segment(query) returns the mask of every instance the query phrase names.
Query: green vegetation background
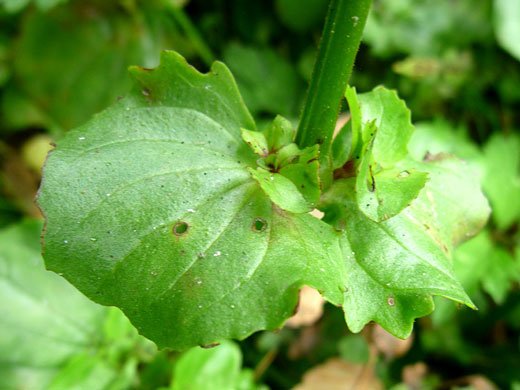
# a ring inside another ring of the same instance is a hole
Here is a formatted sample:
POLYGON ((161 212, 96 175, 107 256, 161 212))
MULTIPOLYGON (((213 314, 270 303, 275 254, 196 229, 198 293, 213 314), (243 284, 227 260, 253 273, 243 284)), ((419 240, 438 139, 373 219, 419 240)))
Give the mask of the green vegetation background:
POLYGON ((157 66, 161 49, 175 49, 203 72, 215 58, 224 61, 233 72, 245 101, 260 125, 268 123, 276 113, 297 121, 310 75, 327 4, 326 0, 285 0, 263 1, 233 0, 0 0, 0 389, 190 389, 207 390, 288 389, 301 382, 303 373, 337 355, 350 364, 370 364, 386 388, 413 389, 403 374, 403 368, 422 361, 428 372, 417 380, 421 389, 479 388, 468 376, 482 374, 502 389, 520 389, 520 143, 520 0, 374 0, 351 82, 361 93, 381 84, 396 89, 411 109, 416 127, 409 151, 418 160, 427 152, 456 154, 476 169, 493 211, 488 226, 480 235, 459 247, 454 256, 455 271, 480 311, 459 310, 450 302, 438 298, 434 314, 417 322, 411 347, 404 355, 368 354, 375 342, 369 331, 360 336, 349 335, 340 311, 326 305, 323 317, 312 327, 257 334, 242 343, 229 342, 210 350, 195 349, 181 354, 157 350, 154 344, 139 336, 118 309, 101 307, 86 299, 62 278, 44 270, 39 244, 40 214, 32 202, 41 176, 40 169, 51 142, 123 96, 130 85, 126 69, 129 65, 157 66), (298 353, 293 352, 302 342, 307 346, 298 353))

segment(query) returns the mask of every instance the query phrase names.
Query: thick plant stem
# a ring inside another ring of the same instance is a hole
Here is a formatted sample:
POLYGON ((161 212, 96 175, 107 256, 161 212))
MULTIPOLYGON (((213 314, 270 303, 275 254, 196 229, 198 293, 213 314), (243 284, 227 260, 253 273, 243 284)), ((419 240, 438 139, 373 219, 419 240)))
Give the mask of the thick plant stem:
POLYGON ((371 5, 371 0, 331 0, 312 76, 303 110, 301 115, 296 138, 297 143, 301 148, 320 143, 320 163, 324 169, 330 166, 330 149, 333 134, 342 99, 351 74, 354 62, 359 46, 367 16, 371 5))

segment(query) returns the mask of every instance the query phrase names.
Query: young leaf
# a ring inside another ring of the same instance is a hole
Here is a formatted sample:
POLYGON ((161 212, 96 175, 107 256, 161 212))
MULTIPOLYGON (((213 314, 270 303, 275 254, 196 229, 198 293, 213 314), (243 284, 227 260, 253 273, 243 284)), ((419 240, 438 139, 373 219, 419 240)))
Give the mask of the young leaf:
POLYGON ((298 151, 297 155, 289 159, 286 164, 283 164, 279 172, 284 176, 291 180, 302 194, 305 200, 314 208, 319 199, 320 193, 319 165, 318 158, 318 144, 298 151))
POLYGON ((352 122, 350 119, 341 129, 335 137, 333 141, 331 150, 333 162, 333 169, 337 169, 341 167, 350 159, 353 149, 352 150, 353 140, 352 122))
POLYGON ((241 135, 243 139, 251 148, 255 153, 265 158, 269 153, 269 149, 268 145, 267 140, 263 132, 253 131, 247 130, 245 129, 241 129, 241 135))
POLYGON ((295 184, 289 179, 282 174, 272 173, 262 168, 258 168, 255 170, 248 168, 251 175, 258 183, 265 193, 271 200, 273 202, 282 209, 294 213, 304 213, 312 211, 313 207, 304 197, 295 184))
POLYGON ((359 94, 358 98, 363 124, 370 121, 375 121, 377 129, 377 136, 374 143, 373 154, 375 161, 385 168, 391 167, 397 162, 407 155, 407 145, 412 134, 413 130, 410 112, 403 101, 397 95, 395 91, 389 90, 383 87, 379 87, 368 93, 359 94))
POLYGON ((275 152, 286 145, 292 143, 295 135, 295 131, 292 126, 291 122, 278 114, 273 121, 269 125, 264 132, 269 145, 270 152, 275 152))
POLYGON ((451 247, 479 230, 486 221, 489 210, 486 200, 479 191, 478 182, 467 175, 462 164, 454 159, 441 160, 415 164, 413 168, 428 172, 431 178, 412 205, 391 219, 378 223, 372 221, 359 211, 353 190, 355 179, 338 180, 323 197, 322 209, 327 213, 324 218, 344 228, 341 244, 347 271, 347 290, 343 306, 347 323, 352 331, 357 332, 368 322, 376 321, 392 334, 405 339, 410 333, 414 319, 427 314, 433 310, 431 295, 440 295, 473 307, 471 302, 454 275, 451 263, 451 247), (455 186, 449 191, 443 191, 443 184, 455 186))
POLYGON ((96 302, 120 307, 140 331, 161 346, 182 349, 196 345, 209 345, 226 338, 242 338, 260 329, 277 329, 292 314, 297 301, 297 290, 305 284, 322 291, 325 298, 337 305, 342 302, 344 267, 339 260, 338 234, 327 224, 307 214, 292 214, 275 206, 247 170, 256 166, 257 157, 241 137, 240 128, 255 129, 255 125, 241 99, 230 73, 223 64, 215 62, 210 73, 202 75, 189 66, 181 56, 172 52, 163 52, 160 66, 154 70, 132 68, 135 86, 131 94, 81 127, 68 133, 49 156, 38 201, 46 217, 47 226, 44 238, 44 256, 49 269, 61 273, 78 288, 96 302))
POLYGON ((427 174, 423 172, 419 172, 415 170, 404 170, 388 169, 377 172, 373 160, 373 151, 374 141, 377 140, 377 134, 373 134, 368 142, 359 167, 359 171, 356 180, 356 197, 359 208, 367 217, 377 222, 383 221, 396 215, 407 206, 418 196, 419 192, 424 186, 427 180, 427 174))

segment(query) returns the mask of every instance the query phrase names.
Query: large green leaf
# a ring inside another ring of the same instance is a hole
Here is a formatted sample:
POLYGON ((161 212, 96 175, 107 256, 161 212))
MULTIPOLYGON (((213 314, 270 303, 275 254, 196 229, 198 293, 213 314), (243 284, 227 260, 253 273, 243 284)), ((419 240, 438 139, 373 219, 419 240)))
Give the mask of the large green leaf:
POLYGON ((96 333, 103 321, 105 309, 92 303, 57 275, 45 271, 40 255, 39 232, 41 228, 41 222, 28 221, 0 231, 0 305, 3 311, 0 321, 0 383, 9 388, 34 388, 48 382, 61 366, 71 357, 95 344, 98 337, 96 333))
POLYGON ((325 223, 307 214, 291 214, 275 206, 246 169, 256 166, 257 157, 241 137, 240 128, 254 129, 255 125, 242 102, 230 73, 222 63, 215 63, 209 74, 200 74, 175 52, 163 52, 161 66, 155 70, 132 68, 135 86, 131 94, 61 140, 47 161, 39 203, 48 221, 44 241, 44 257, 49 268, 61 274, 93 300, 102 304, 119 306, 142 333, 160 345, 180 349, 195 345, 210 345, 224 338, 242 338, 259 329, 277 329, 292 313, 297 301, 297 291, 304 283, 316 288, 333 304, 341 304, 343 299, 344 266, 339 260, 338 233, 325 223))
POLYGON ((429 173, 430 180, 410 206, 394 217, 383 222, 377 223, 367 218, 358 208, 354 193, 355 179, 339 179, 324 196, 321 207, 325 212, 325 219, 343 229, 342 249, 347 271, 345 300, 343 304, 346 320, 351 330, 357 333, 368 322, 375 321, 398 337, 407 337, 411 332, 414 319, 427 314, 434 310, 431 295, 440 295, 473 307, 472 303, 455 277, 451 261, 452 247, 477 233, 486 222, 489 211, 487 202, 480 192, 478 183, 458 160, 439 156, 438 160, 423 163, 403 162, 407 167, 429 173))
POLYGON ((499 44, 516 59, 520 60, 520 42, 518 38, 520 35, 520 0, 493 0, 494 25, 495 33, 499 44))
POLYGON ((127 354, 138 346, 150 349, 153 354, 157 348, 139 336, 119 310, 104 308, 90 301, 59 276, 45 270, 41 259, 39 238, 42 225, 41 221, 25 221, 0 231, 0 302, 3 312, 0 322, 0 382, 5 389, 91 389, 107 390, 126 389, 136 376, 136 358, 130 357, 127 361, 127 354), (121 371, 117 366, 122 363, 126 366, 121 371))

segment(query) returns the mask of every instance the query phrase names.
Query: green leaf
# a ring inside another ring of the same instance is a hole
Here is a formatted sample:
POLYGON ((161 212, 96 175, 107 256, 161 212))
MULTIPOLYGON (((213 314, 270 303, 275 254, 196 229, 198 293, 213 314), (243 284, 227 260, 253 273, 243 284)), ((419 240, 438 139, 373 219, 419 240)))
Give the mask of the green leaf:
POLYGON ((407 145, 413 132, 413 127, 411 123, 411 115, 403 100, 399 99, 395 91, 389 90, 382 87, 377 87, 372 91, 367 93, 359 94, 358 99, 361 112, 362 123, 370 122, 375 120, 377 131, 377 136, 374 143, 373 150, 373 154, 375 161, 385 168, 391 167, 397 162, 402 159, 408 154, 407 145))
POLYGON ((216 389, 229 390, 236 390, 242 363, 242 355, 240 349, 235 343, 228 341, 223 341, 220 345, 209 349, 203 349, 199 347, 195 347, 184 353, 175 365, 171 390, 212 390, 216 389))
POLYGON ((129 386, 115 386, 125 378, 127 385, 135 379, 136 360, 126 355, 139 344, 150 346, 150 342, 138 337, 136 331, 117 308, 107 309, 95 304, 86 298, 59 276, 45 270, 40 254, 39 236, 42 225, 40 221, 25 221, 21 223, 0 231, 0 300, 4 313, 0 325, 0 382, 6 388, 86 389, 99 389, 108 390, 125 389, 129 386), (110 338, 106 332, 107 319, 116 320, 120 325, 116 333, 110 338), (123 362, 128 369, 119 370, 118 366, 123 362), (113 354, 114 360, 108 359, 113 354))
POLYGON ((266 137, 263 132, 253 131, 248 130, 244 129, 241 129, 241 135, 243 139, 251 148, 255 153, 265 158, 269 153, 269 148, 266 137))
POLYGON ((264 132, 269 145, 269 150, 273 152, 277 151, 284 146, 293 142, 295 134, 295 130, 294 130, 290 121, 279 115, 278 114, 264 132))
POLYGON ((520 35, 520 0, 493 0, 493 10, 494 28, 498 43, 509 53, 518 60, 520 60, 520 43, 518 39, 520 35))
POLYGON ((410 205, 411 202, 417 197, 427 181, 428 177, 427 173, 410 169, 408 170, 384 170, 379 172, 373 176, 373 188, 368 177, 360 183, 361 175, 358 176, 357 191, 357 199, 360 209, 372 220, 379 222, 394 216, 410 205))
POLYGON ((465 161, 475 172, 481 178, 484 174, 484 160, 482 152, 476 144, 469 138, 467 129, 463 126, 456 127, 443 119, 437 119, 432 122, 421 122, 414 125, 415 128, 408 147, 410 157, 418 161, 422 160, 429 155, 435 155, 441 153, 452 154, 465 161))
POLYGON ((46 389, 51 390, 82 390, 86 389, 99 390, 123 390, 128 389, 136 375, 137 361, 129 362, 130 371, 126 367, 119 372, 107 365, 100 355, 92 355, 88 350, 71 359, 53 379, 46 389))
POLYGON ((352 122, 350 119, 341 129, 335 137, 333 141, 331 150, 333 162, 333 169, 337 169, 342 167, 350 158, 353 150, 352 148, 353 140, 352 122))
POLYGON ((230 73, 222 63, 215 63, 209 74, 200 74, 175 52, 163 52, 160 66, 156 70, 131 69, 136 84, 131 94, 81 127, 68 133, 49 156, 38 201, 46 217, 47 227, 44 238, 44 256, 48 268, 61 274, 95 302, 120 307, 141 332, 161 346, 182 349, 196 345, 209 345, 226 338, 243 338, 258 330, 279 328, 292 313, 297 301, 297 290, 305 284, 320 290, 326 299, 335 304, 342 303, 344 267, 339 260, 338 234, 327 224, 307 214, 293 214, 276 207, 247 170, 256 166, 257 157, 241 137, 240 128, 255 129, 255 124, 242 102, 230 73))
POLYGON ((359 171, 356 180, 356 197, 359 208, 367 217, 377 222, 383 221, 396 215, 409 205, 418 196, 419 192, 424 186, 427 180, 427 174, 423 172, 419 172, 415 170, 402 170, 388 169, 377 172, 374 164, 372 154, 374 144, 377 139, 378 134, 374 134, 369 141, 359 166, 359 171))
POLYGON ((493 240, 489 231, 484 231, 476 237, 468 242, 462 245, 455 251, 454 262, 457 275, 466 288, 468 292, 476 292, 479 285, 490 295, 497 304, 502 304, 514 283, 520 282, 520 263, 519 259, 515 259, 510 253, 500 246, 493 240))
MULTIPOLYGON (((361 111, 358 100, 358 96, 354 87, 348 86, 347 87, 345 94, 349 107, 351 118, 353 135, 354 134, 357 135, 352 137, 356 140, 361 133, 362 129, 362 122, 361 111)), ((353 148, 357 145, 353 144, 353 148)))
POLYGON ((45 386, 67 360, 95 344, 98 337, 97 333, 102 324, 106 309, 91 302, 56 274, 45 271, 40 254, 39 234, 42 224, 38 221, 26 221, 0 231, 0 303, 3 313, 0 322, 0 383, 9 388, 40 388, 45 386))
POLYGON ((278 115, 267 127, 264 131, 260 132, 241 129, 242 133, 242 138, 248 143, 255 153, 266 158, 269 153, 275 153, 288 144, 292 143, 295 133, 290 122, 286 119, 278 115))
POLYGON ((319 149, 318 144, 301 150, 298 150, 298 154, 290 158, 285 165, 282 161, 281 169, 279 170, 280 174, 286 177, 292 181, 303 196, 306 202, 313 208, 314 208, 319 199, 320 193, 320 187, 319 168, 318 155, 319 149))
POLYGON ((313 207, 310 203, 308 203, 296 185, 288 178, 281 174, 273 173, 261 168, 254 170, 250 168, 249 171, 251 175, 258 183, 265 193, 271 200, 273 202, 282 209, 294 213, 304 213, 312 211, 313 207))
POLYGON ((498 304, 504 303, 507 293, 511 290, 512 284, 520 282, 520 263, 512 257, 510 253, 499 247, 491 251, 491 255, 488 259, 488 264, 487 271, 483 276, 482 282, 484 290, 490 294, 494 301, 498 304))
POLYGON ((242 354, 237 344, 230 341, 223 341, 221 344, 208 349, 203 349, 199 347, 192 348, 184 353, 175 364, 172 383, 170 389, 175 390, 266 390, 268 389, 262 385, 258 386, 255 383, 252 370, 248 369, 242 369, 242 354))
POLYGON ((426 163, 403 162, 408 166, 428 173, 430 177, 424 188, 410 206, 391 219, 378 223, 372 221, 359 211, 354 194, 355 179, 338 180, 324 196, 321 208, 325 213, 324 220, 334 223, 338 228, 344 228, 341 244, 347 272, 345 299, 343 306, 347 323, 353 332, 359 332, 367 322, 376 321, 397 337, 406 338, 411 332, 414 319, 430 313, 433 309, 432 295, 440 295, 473 307, 472 303, 455 277, 451 261, 451 250, 454 245, 475 234, 485 223, 489 210, 485 199, 480 192, 478 181, 473 179, 470 172, 465 171, 465 166, 454 158, 440 158, 426 163))
MULTIPOLYGON (((489 239, 488 232, 484 231, 475 237, 457 247, 454 252, 453 257, 454 271, 457 278, 473 301, 478 305, 480 313, 486 306, 486 300, 483 300, 480 291, 480 284, 483 277, 487 270, 489 257, 492 247, 492 243, 489 239)), ((457 311, 457 307, 453 302, 441 299, 435 301, 436 310, 432 315, 432 322, 437 325, 444 325, 456 315, 457 311)))
POLYGON ((520 218, 520 137, 515 134, 505 137, 497 134, 492 137, 484 147, 485 171, 482 186, 492 205, 492 217, 497 226, 501 230, 505 230, 520 218))

